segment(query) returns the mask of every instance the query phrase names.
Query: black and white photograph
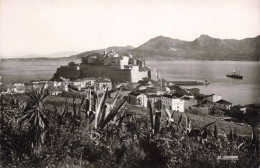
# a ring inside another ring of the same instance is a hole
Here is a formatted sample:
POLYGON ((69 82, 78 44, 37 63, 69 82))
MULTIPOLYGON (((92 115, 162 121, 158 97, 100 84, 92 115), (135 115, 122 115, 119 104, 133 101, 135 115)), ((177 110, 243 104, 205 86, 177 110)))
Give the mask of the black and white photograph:
POLYGON ((259 136, 260 132, 260 0, 0 0, 0 167, 7 168, 213 168, 260 168, 259 136))

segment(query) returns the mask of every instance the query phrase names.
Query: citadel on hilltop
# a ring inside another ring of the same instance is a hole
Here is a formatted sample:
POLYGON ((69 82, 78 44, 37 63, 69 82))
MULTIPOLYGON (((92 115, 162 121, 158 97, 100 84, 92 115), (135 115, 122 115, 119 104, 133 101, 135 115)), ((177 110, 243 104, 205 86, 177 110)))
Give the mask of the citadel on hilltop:
POLYGON ((149 68, 145 66, 145 61, 139 58, 136 58, 128 54, 124 55, 120 55, 116 53, 112 50, 108 53, 106 50, 102 53, 94 53, 90 55, 86 56, 82 58, 82 64, 75 64, 74 62, 70 62, 67 66, 63 66, 59 67, 54 75, 54 79, 61 77, 70 79, 74 80, 79 78, 92 77, 107 77, 114 81, 125 81, 135 83, 144 78, 153 79, 157 75, 156 71, 149 68))

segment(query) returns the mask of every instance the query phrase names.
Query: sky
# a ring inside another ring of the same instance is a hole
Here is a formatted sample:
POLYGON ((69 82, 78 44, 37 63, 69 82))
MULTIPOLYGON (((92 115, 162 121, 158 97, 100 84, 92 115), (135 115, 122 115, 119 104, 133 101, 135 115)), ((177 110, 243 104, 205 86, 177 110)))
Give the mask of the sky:
POLYGON ((260 35, 260 0, 0 0, 0 58, 28 57, 28 55, 37 54, 44 55, 68 51, 81 52, 113 46, 125 46, 130 45, 136 48, 150 39, 160 35, 182 40, 191 41, 203 34, 222 39, 241 39, 260 35))

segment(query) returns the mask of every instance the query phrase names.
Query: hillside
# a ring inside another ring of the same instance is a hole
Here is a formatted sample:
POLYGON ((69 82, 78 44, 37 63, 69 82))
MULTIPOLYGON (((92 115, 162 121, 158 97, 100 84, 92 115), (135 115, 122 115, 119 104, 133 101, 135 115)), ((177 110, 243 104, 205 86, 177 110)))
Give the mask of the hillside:
POLYGON ((140 57, 147 58, 157 58, 164 59, 162 58, 175 59, 195 59, 202 60, 200 59, 209 60, 260 60, 260 36, 253 38, 249 38, 241 40, 223 39, 213 38, 207 35, 202 35, 193 41, 183 41, 178 39, 174 39, 167 37, 159 36, 150 40, 142 45, 130 51, 131 54, 136 55, 140 57))
POLYGON ((71 56, 79 54, 77 53, 79 52, 68 51, 66 52, 61 52, 45 55, 33 54, 24 56, 21 58, 3 58, 1 61, 30 61, 37 61, 54 60, 61 60, 68 59, 68 56, 73 55, 71 56))

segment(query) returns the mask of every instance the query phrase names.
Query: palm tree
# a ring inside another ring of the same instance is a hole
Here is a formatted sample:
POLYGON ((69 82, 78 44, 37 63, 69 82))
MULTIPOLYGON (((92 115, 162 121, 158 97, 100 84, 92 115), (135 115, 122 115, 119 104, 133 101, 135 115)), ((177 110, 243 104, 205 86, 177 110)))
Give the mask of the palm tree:
POLYGON ((44 106, 44 104, 50 94, 50 93, 49 89, 43 86, 42 87, 38 86, 40 87, 32 88, 33 89, 27 91, 26 94, 29 97, 28 102, 28 106, 24 110, 21 117, 19 118, 19 122, 28 124, 29 128, 28 132, 30 137, 32 137, 32 141, 31 146, 34 154, 38 155, 41 150, 41 145, 43 144, 45 137, 46 130, 48 126, 48 120, 46 114, 46 110, 44 106))

